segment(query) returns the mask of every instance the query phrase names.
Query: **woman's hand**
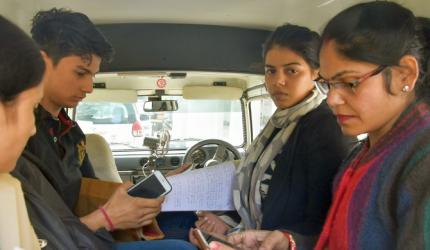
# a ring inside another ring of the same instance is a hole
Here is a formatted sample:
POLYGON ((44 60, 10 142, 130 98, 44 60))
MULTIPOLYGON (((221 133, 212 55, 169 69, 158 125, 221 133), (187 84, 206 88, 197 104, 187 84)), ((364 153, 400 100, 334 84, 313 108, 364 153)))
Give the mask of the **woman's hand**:
POLYGON ((198 219, 195 224, 196 227, 206 232, 221 235, 225 235, 230 228, 229 226, 216 215, 210 212, 201 211, 197 213, 198 219))
MULTIPOLYGON (((228 237, 228 241, 237 246, 241 249, 248 250, 281 250, 289 250, 289 239, 281 232, 276 230, 276 231, 251 230, 250 230, 245 231, 231 235, 228 237)), ((213 249, 230 249, 225 246, 221 244, 221 247, 217 248, 214 242, 214 248, 210 248, 213 249)))
POLYGON ((214 241, 209 244, 209 249, 212 250, 235 250, 235 249, 218 242, 214 241))
POLYGON ((189 240, 193 245, 198 246, 199 246, 199 242, 198 241, 195 237, 193 233, 194 228, 191 228, 189 231, 189 240))
MULTIPOLYGON (((199 230, 200 229, 195 229, 191 228, 189 232, 189 239, 191 243, 200 248, 204 248, 204 250, 208 250, 206 246, 206 248, 202 246, 199 244, 199 240, 196 237, 194 233, 195 230, 199 230)), ((227 237, 223 235, 211 234, 202 231, 203 234, 204 232, 204 235, 208 235, 212 237, 214 239, 218 239, 224 242, 228 242, 227 237)), ((225 248, 228 249, 232 249, 230 248, 225 248)), ((205 237, 207 236, 202 236, 205 237)))

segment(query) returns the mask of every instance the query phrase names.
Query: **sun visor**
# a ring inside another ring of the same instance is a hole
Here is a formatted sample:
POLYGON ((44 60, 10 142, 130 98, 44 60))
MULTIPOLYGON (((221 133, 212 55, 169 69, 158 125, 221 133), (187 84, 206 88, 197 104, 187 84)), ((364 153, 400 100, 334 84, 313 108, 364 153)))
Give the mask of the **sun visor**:
POLYGON ((87 97, 83 100, 86 102, 110 102, 129 103, 133 103, 137 102, 137 94, 136 90, 127 90, 105 89, 95 89, 92 93, 87 95, 87 97))
POLYGON ((183 99, 204 99, 227 100, 237 100, 241 98, 243 93, 242 89, 236 87, 220 86, 184 86, 183 91, 183 99))

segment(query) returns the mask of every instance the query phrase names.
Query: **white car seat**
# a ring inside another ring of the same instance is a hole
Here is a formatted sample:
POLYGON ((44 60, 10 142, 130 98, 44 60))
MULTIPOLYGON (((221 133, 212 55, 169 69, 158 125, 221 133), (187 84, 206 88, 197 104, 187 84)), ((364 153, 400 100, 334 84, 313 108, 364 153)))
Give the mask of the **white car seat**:
POLYGON ((90 162, 91 162, 95 172, 96 177, 102 180, 115 182, 120 183, 122 182, 116 166, 115 161, 113 157, 112 152, 106 140, 101 136, 97 134, 86 134, 86 148, 90 162))

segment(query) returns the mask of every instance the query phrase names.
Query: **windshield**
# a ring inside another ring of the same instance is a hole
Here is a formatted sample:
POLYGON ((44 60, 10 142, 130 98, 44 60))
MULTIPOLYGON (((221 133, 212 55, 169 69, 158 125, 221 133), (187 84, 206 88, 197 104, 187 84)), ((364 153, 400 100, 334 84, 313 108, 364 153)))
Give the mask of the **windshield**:
POLYGON ((218 139, 226 141, 236 146, 242 146, 244 139, 244 130, 241 105, 239 100, 186 100, 178 96, 172 96, 164 97, 162 99, 177 100, 179 107, 177 111, 169 112, 147 112, 143 111, 143 106, 148 97, 141 95, 136 103, 90 102, 80 103, 76 110, 76 120, 82 129, 84 133, 96 133, 102 135, 109 143, 113 151, 134 150, 148 150, 147 146, 143 146, 143 141, 145 137, 158 137, 163 130, 169 131, 170 139, 169 149, 187 149, 199 141, 206 139, 218 139))
POLYGON ((256 137, 260 132, 266 125, 268 122, 270 118, 276 110, 276 107, 271 98, 267 95, 260 98, 255 98, 251 99, 249 103, 252 128, 252 139, 255 139, 256 137))

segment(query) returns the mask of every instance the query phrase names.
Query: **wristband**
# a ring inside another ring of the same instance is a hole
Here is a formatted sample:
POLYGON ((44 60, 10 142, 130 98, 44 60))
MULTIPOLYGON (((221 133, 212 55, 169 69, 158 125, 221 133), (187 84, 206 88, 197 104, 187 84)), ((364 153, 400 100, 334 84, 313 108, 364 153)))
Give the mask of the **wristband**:
POLYGON ((109 230, 108 228, 109 231, 114 231, 114 229, 115 229, 111 219, 110 218, 105 209, 101 206, 100 205, 99 209, 102 213, 109 226, 109 230))
POLYGON ((293 238, 291 234, 287 232, 282 232, 287 239, 288 239, 289 243, 289 250, 297 250, 296 243, 293 238))

